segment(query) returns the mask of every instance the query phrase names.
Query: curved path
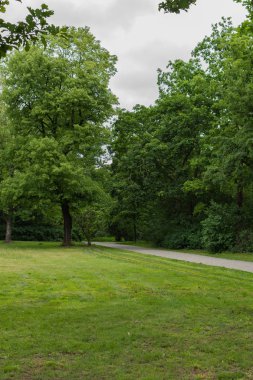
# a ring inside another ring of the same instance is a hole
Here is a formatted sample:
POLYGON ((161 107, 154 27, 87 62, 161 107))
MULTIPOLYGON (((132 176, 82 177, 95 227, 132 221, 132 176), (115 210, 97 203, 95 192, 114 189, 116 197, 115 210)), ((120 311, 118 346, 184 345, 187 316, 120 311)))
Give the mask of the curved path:
POLYGON ((212 266, 221 267, 243 271, 249 272, 253 273, 253 262, 225 259, 199 255, 197 254, 191 254, 172 251, 166 250, 145 248, 129 245, 125 245, 118 243, 96 242, 95 245, 111 248, 115 248, 142 254, 157 256, 176 260, 212 266))

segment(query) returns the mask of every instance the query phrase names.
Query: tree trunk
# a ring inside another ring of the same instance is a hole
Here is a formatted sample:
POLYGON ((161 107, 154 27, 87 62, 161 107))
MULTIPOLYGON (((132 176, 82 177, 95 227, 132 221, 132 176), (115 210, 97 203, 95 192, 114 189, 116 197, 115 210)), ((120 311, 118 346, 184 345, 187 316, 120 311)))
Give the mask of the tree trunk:
POLYGON ((92 235, 88 233, 87 234, 87 230, 84 230, 84 235, 86 239, 88 247, 89 245, 89 248, 92 244, 92 235))
POLYGON ((237 195, 237 205, 239 209, 241 209, 243 205, 244 199, 243 188, 240 186, 238 186, 237 195))
POLYGON ((134 241, 136 244, 137 240, 137 234, 136 219, 136 215, 134 215, 133 225, 134 235, 134 241))
POLYGON ((5 239, 5 243, 11 243, 12 239, 12 219, 11 215, 7 215, 5 219, 6 223, 5 239))
POLYGON ((61 205, 63 218, 64 224, 64 233, 63 246, 67 247, 71 246, 72 228, 72 217, 70 213, 68 201, 64 201, 61 205))
POLYGON ((238 210, 237 213, 238 213, 238 217, 236 225, 236 241, 239 246, 240 246, 241 243, 240 238, 240 232, 242 231, 243 227, 242 209, 244 201, 244 191, 243 186, 239 184, 237 188, 237 195, 236 193, 237 200, 236 198, 238 210))

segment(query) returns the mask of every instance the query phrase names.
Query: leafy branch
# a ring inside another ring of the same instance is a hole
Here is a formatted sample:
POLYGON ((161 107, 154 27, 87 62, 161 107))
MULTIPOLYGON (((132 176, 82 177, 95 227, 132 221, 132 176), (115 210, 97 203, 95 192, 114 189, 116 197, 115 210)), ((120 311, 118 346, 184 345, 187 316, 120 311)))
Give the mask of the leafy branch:
MULTIPOLYGON (((17 49, 20 47, 24 47, 27 51, 29 48, 31 43, 34 43, 39 40, 45 45, 45 34, 56 34, 60 32, 60 28, 55 26, 48 23, 47 19, 55 13, 48 8, 47 4, 42 4, 40 8, 36 9, 29 7, 27 9, 28 13, 24 21, 20 21, 16 23, 7 22, 2 18, 0 18, 0 59, 4 57, 7 53, 13 49, 17 49)), ((5 13, 8 5, 10 4, 10 0, 0 0, 0 13, 5 13)), ((17 2, 22 3, 22 0, 13 0, 17 2)))

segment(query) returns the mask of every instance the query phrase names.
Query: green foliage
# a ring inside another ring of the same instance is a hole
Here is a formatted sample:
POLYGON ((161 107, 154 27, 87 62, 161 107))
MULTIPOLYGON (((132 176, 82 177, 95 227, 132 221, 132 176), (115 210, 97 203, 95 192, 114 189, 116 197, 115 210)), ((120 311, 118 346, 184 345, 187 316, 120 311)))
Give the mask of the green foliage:
MULTIPOLYGON (((42 224, 38 221, 36 222, 30 220, 26 221, 20 220, 16 220, 13 229, 13 240, 20 241, 42 241, 61 242, 63 239, 63 232, 61 224, 57 225, 53 225, 49 223, 42 224)), ((75 227, 72 232, 72 237, 74 242, 78 242, 82 240, 82 235, 79 229, 75 227)))
POLYGON ((106 236, 109 222, 110 213, 112 206, 112 200, 102 187, 99 193, 93 195, 91 202, 86 202, 80 203, 79 208, 75 212, 75 218, 76 226, 78 227, 80 235, 87 240, 89 246, 93 239, 97 236, 106 236))
POLYGON ((180 13, 181 10, 187 11, 191 5, 196 4, 196 0, 168 0, 161 2, 159 5, 159 10, 164 10, 165 12, 180 13))
MULTIPOLYGON (((70 28, 68 40, 59 37, 47 37, 47 50, 39 46, 31 48, 28 52, 24 51, 13 54, 7 59, 3 71, 3 98, 7 105, 7 111, 15 132, 15 136, 22 142, 22 146, 18 153, 19 161, 26 163, 21 175, 24 176, 27 196, 33 199, 37 204, 49 201, 61 207, 64 220, 64 241, 67 246, 71 243, 72 213, 79 207, 80 202, 90 203, 101 189, 96 180, 96 173, 101 165, 101 158, 104 154, 104 147, 108 137, 108 131, 104 124, 113 114, 113 105, 117 100, 108 88, 110 77, 114 75, 116 58, 108 53, 87 29, 70 28)), ((15 178, 20 183, 15 171, 15 178)))
MULTIPOLYGON (((159 10, 164 10, 165 12, 178 13, 183 10, 184 11, 188 11, 191 6, 196 4, 197 0, 164 0, 166 1, 162 1, 159 5, 159 10)), ((240 3, 246 7, 246 8, 249 12, 251 14, 253 9, 253 5, 251 0, 233 0, 237 3, 240 3)))
POLYGON ((42 225, 38 223, 33 223, 30 221, 26 222, 22 221, 18 222, 15 219, 15 224, 13 230, 13 240, 20 241, 61 241, 63 238, 63 234, 61 226, 56 227, 48 224, 46 225, 42 225))
MULTIPOLYGON (((28 50, 10 54, 1 64, 3 94, 0 113, 0 208, 8 225, 12 219, 27 221, 39 213, 48 218, 48 225, 59 226, 59 221, 51 223, 50 209, 62 214, 64 223, 64 245, 71 245, 72 217, 79 234, 89 241, 102 232, 113 234, 117 240, 144 240, 171 248, 206 248, 212 251, 228 249, 244 251, 253 249, 251 229, 253 225, 252 210, 253 179, 252 170, 253 161, 252 106, 253 89, 252 72, 253 21, 249 18, 235 29, 230 20, 223 19, 213 27, 211 35, 198 44, 188 61, 177 60, 169 62, 165 71, 158 70, 158 98, 152 107, 135 106, 132 111, 117 110, 116 118, 114 106, 117 102, 109 87, 110 78, 115 74, 116 58, 103 48, 87 28, 69 28, 68 37, 42 35, 45 40, 28 50)), ((178 13, 182 9, 187 10, 194 0, 167 0, 160 4, 161 9, 178 13)), ((237 0, 247 7, 250 17, 252 2, 237 0)), ((34 17, 47 17, 35 12, 34 17)))
POLYGON ((184 221, 181 225, 175 226, 178 222, 176 219, 173 226, 170 226, 162 244, 163 247, 173 249, 182 249, 186 248, 193 249, 198 249, 202 248, 201 237, 201 230, 198 224, 194 225, 186 221, 184 221))
MULTIPOLYGON (((48 203, 38 203, 29 205, 23 201, 23 204, 19 203, 19 208, 13 211, 12 212, 12 241, 55 241, 59 242, 63 240, 63 234, 61 216, 60 211, 58 207, 48 203)), ((72 233, 73 241, 77 242, 82 240, 83 236, 78 226, 79 225, 74 225, 72 233)), ((5 215, 0 212, 0 240, 4 240, 5 234, 5 215)))
POLYGON ((131 112, 121 112, 114 126, 112 147, 114 152, 112 168, 115 175, 114 177, 115 185, 114 196, 118 201, 113 218, 113 231, 118 241, 122 236, 127 240, 134 240, 134 236, 146 240, 151 240, 157 244, 163 244, 165 238, 166 244, 186 246, 192 239, 191 246, 199 246, 197 235, 195 240, 192 233, 181 230, 180 235, 192 235, 191 239, 185 237, 173 238, 165 237, 171 233, 170 222, 176 223, 181 216, 184 221, 191 219, 195 206, 200 200, 195 195, 190 197, 185 190, 185 182, 191 178, 198 178, 198 172, 192 169, 191 161, 200 152, 201 135, 212 125, 214 118, 212 111, 212 91, 208 89, 209 80, 197 60, 193 59, 188 62, 179 60, 169 63, 168 68, 165 72, 159 72, 158 80, 160 95, 154 107, 137 107, 131 112), (177 240, 181 242, 174 243, 177 240))
POLYGON ((131 241, 136 241, 137 237, 139 238, 139 233, 136 237, 135 234, 135 228, 134 221, 131 214, 130 214, 126 211, 120 211, 116 208, 111 214, 111 220, 109 223, 109 232, 114 236, 116 241, 122 241, 120 240, 131 241))
POLYGON ((244 252, 248 253, 249 252, 253 252, 253 238, 252 225, 253 224, 249 225, 244 229, 243 229, 238 233, 235 245, 232 247, 231 251, 236 252, 244 252))
POLYGON ((202 221, 202 240, 204 248, 212 252, 220 252, 224 251, 229 250, 235 245, 238 222, 238 209, 234 206, 223 204, 218 204, 213 202, 210 206, 207 211, 207 215, 206 219, 202 221))
MULTIPOLYGON (((114 125, 112 149, 114 153, 112 167, 115 185, 113 195, 117 202, 114 209, 112 231, 118 240, 125 237, 130 240, 134 240, 132 230, 136 229, 138 238, 171 248, 207 248, 212 251, 231 249, 242 251, 252 250, 251 236, 252 218, 247 215, 252 213, 252 188, 253 184, 252 169, 253 160, 252 135, 252 23, 249 19, 238 28, 233 27, 230 20, 223 19, 220 23, 214 26, 210 37, 206 37, 196 48, 188 62, 177 60, 169 63, 166 70, 158 72, 159 97, 153 107, 146 108, 138 106, 131 112, 122 111, 114 125)), ((175 2, 170 5, 187 6, 186 2, 175 2)))
MULTIPOLYGON (((53 26, 48 24, 47 19, 52 16, 54 12, 50 10, 46 4, 42 4, 40 8, 36 9, 29 7, 27 8, 28 14, 25 19, 25 21, 21 21, 15 24, 10 22, 5 21, 3 18, 0 18, 0 59, 6 56, 9 51, 22 47, 29 51, 30 44, 33 44, 39 40, 46 46, 46 41, 45 36, 50 33, 51 34, 65 33, 66 29, 53 26)), ((9 0, 0 0, 0 13, 6 13, 6 8, 10 2, 9 0)), ((11 0, 21 3, 23 0, 11 0)))

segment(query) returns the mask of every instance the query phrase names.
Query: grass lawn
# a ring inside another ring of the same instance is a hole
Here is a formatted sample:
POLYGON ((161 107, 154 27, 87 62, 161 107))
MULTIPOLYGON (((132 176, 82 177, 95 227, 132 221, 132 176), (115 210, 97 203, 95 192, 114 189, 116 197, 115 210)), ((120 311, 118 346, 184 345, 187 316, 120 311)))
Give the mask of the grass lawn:
POLYGON ((99 247, 93 248, 76 247, 65 249, 54 243, 14 243, 8 246, 0 242, 0 380, 18 379, 23 380, 121 380, 126 379, 133 380, 242 379, 253 379, 253 274, 180 262, 99 247))

